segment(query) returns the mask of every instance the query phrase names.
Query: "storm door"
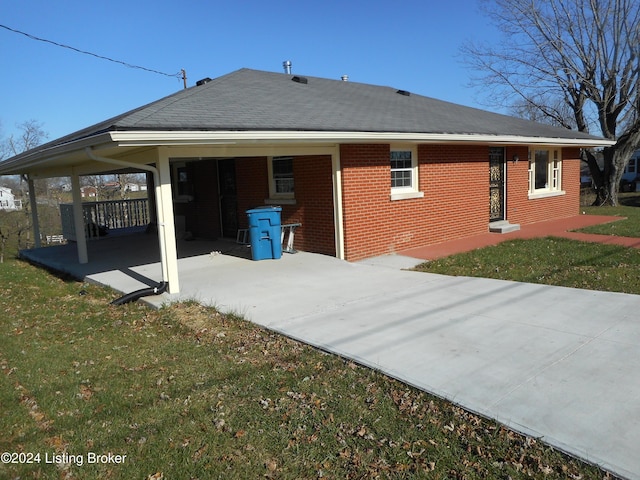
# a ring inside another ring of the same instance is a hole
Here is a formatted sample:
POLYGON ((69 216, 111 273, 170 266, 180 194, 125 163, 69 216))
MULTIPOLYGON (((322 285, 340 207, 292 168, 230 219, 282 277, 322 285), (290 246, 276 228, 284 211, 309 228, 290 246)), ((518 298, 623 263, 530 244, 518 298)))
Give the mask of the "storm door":
POLYGON ((220 210, 222 234, 225 237, 235 238, 238 230, 237 193, 235 159, 223 159, 218 161, 218 171, 220 204, 220 210))
POLYGON ((489 154, 490 186, 489 190, 490 196, 490 222, 504 220, 505 216, 504 185, 505 168, 504 157, 504 147, 491 147, 489 154))

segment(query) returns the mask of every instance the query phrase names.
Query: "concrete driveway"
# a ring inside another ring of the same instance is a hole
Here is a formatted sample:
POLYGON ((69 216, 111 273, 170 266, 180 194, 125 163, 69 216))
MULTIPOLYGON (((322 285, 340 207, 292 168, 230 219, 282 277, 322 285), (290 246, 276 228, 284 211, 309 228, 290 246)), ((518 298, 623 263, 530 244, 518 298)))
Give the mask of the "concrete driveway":
MULTIPOLYGON (((349 263, 331 257, 303 252, 276 260, 251 261, 245 246, 201 244, 191 243, 179 261, 181 295, 149 297, 145 300, 154 305, 182 299, 194 300, 242 315, 256 323, 318 347, 352 359, 488 417, 627 478, 640 480, 640 337, 640 296, 599 292, 493 280, 443 276, 401 270, 416 264, 417 259, 400 256, 379 257, 364 264, 349 263)), ((128 293, 160 280, 160 265, 144 252, 151 252, 144 238, 113 238, 111 247, 101 241, 91 245, 93 262, 85 266, 73 265, 74 250, 68 246, 32 250, 32 260, 56 268, 68 268, 71 273, 128 293)))
POLYGON ((627 478, 640 479, 640 321, 640 296, 463 277, 451 277, 400 270, 418 262, 414 259, 398 256, 372 260, 369 264, 355 264, 320 255, 300 253, 277 260, 252 261, 228 255, 211 255, 180 260, 183 297, 239 313, 258 324, 371 367, 486 416, 627 478))

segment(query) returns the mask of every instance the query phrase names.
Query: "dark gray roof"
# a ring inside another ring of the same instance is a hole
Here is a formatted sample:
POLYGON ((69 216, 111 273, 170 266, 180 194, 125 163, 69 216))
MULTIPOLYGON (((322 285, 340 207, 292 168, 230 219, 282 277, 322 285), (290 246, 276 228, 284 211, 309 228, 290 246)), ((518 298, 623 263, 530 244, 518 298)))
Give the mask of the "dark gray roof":
POLYGON ((109 131, 146 130, 244 131, 259 130, 283 131, 374 132, 499 135, 571 139, 591 139, 598 138, 580 132, 563 129, 447 102, 415 94, 403 95, 395 88, 305 76, 306 83, 296 82, 293 75, 245 69, 241 69, 200 85, 189 88, 50 143, 55 145, 109 131))

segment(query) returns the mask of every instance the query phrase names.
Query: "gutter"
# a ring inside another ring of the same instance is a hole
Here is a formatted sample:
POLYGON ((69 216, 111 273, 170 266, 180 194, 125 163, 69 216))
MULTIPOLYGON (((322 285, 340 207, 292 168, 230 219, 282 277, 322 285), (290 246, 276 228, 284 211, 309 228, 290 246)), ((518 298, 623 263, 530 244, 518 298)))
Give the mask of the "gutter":
POLYGON ((46 144, 27 151, 15 156, 0 162, 0 174, 21 174, 28 170, 32 170, 44 164, 50 163, 60 159, 64 159, 74 152, 81 152, 83 148, 91 148, 97 145, 108 145, 111 141, 111 137, 109 133, 104 133, 97 136, 83 138, 65 143, 51 144, 46 144))
MULTIPOLYGON (((162 282, 154 289, 160 289, 162 294, 168 287, 168 269, 166 263, 166 254, 164 213, 162 209, 162 203, 156 196, 156 205, 158 220, 158 232, 162 270, 162 282)), ((97 156, 93 151, 92 147, 86 147, 85 152, 90 159, 99 162, 148 171, 153 174, 155 188, 157 188, 160 182, 158 169, 148 165, 132 163, 120 160, 97 156)), ((138 291, 128 295, 139 293, 142 291, 138 291)))
POLYGON ((453 143, 503 145, 542 145, 586 147, 604 147, 614 145, 616 141, 595 137, 565 137, 488 134, 394 132, 310 131, 266 131, 262 130, 230 131, 219 130, 215 131, 169 131, 138 130, 134 131, 110 131, 112 140, 120 146, 134 147, 151 146, 196 146, 200 145, 239 146, 267 143, 275 144, 296 142, 319 143, 350 143, 357 142, 392 143, 396 142, 417 143, 453 143))

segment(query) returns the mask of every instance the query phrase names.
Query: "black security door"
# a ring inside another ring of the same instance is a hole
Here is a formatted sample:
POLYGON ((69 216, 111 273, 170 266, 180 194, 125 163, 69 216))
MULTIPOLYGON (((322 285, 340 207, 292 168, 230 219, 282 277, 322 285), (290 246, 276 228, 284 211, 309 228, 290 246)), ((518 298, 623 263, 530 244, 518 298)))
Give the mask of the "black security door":
POLYGON ((223 236, 226 237, 236 238, 238 227, 237 198, 235 159, 224 159, 218 161, 218 174, 219 182, 220 204, 221 224, 223 236))
POLYGON ((505 216, 504 185, 504 174, 505 170, 504 163, 504 147, 491 147, 489 154, 490 178, 490 222, 504 220, 505 216))

